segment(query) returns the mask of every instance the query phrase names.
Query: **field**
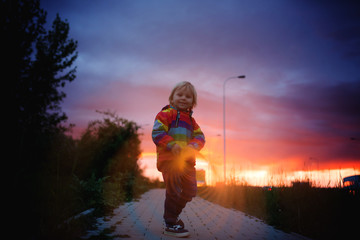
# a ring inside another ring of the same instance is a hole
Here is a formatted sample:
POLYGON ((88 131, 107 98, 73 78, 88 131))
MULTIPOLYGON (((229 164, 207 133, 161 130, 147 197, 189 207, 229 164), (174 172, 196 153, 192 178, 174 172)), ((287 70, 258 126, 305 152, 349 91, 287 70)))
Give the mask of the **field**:
POLYGON ((263 220, 267 223, 281 230, 298 233, 313 239, 352 239, 351 236, 357 235, 360 224, 359 218, 360 214, 360 197, 358 193, 354 194, 339 188, 314 188, 307 184, 299 184, 292 187, 283 187, 266 189, 259 187, 230 185, 231 186, 205 187, 200 187, 198 191, 198 196, 210 201, 229 208, 233 208, 263 220))

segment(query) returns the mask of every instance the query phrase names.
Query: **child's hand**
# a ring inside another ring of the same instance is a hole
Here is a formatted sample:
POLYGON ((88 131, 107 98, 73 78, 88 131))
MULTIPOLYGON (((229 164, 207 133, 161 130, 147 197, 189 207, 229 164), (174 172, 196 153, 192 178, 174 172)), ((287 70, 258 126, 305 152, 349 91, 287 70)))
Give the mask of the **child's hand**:
POLYGON ((184 149, 183 149, 181 154, 182 154, 183 159, 187 162, 191 163, 195 165, 195 157, 197 152, 195 148, 191 145, 186 146, 184 149))
POLYGON ((179 155, 181 151, 181 147, 177 144, 174 144, 174 145, 171 150, 174 155, 179 155))
POLYGON ((182 149, 182 151, 187 153, 188 156, 190 154, 195 155, 197 151, 196 150, 192 145, 188 145, 182 149))

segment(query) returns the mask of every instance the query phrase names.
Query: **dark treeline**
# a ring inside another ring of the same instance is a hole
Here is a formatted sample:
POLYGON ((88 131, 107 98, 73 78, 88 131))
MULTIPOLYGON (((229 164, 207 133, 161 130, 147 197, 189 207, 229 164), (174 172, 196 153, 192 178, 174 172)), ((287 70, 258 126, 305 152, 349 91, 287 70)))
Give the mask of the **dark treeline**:
POLYGON ((130 200, 144 192, 150 185, 149 180, 143 177, 137 163, 140 153, 139 126, 135 123, 119 117, 115 113, 103 112, 103 119, 91 121, 80 139, 76 140, 66 133, 73 127, 67 124, 67 118, 60 105, 66 95, 62 90, 65 85, 76 78, 76 67, 73 66, 78 54, 76 50, 78 43, 69 37, 69 23, 56 16, 50 29, 45 29, 46 19, 46 11, 42 9, 38 0, 2 0, 0 10, 2 43, 1 47, 5 64, 2 75, 5 82, 11 84, 10 105, 10 122, 15 125, 11 132, 8 160, 9 166, 5 169, 7 176, 6 192, 2 195, 7 196, 10 218, 6 220, 13 226, 12 232, 19 240, 24 234, 27 239, 69 239, 82 233, 70 228, 68 219, 85 210, 92 208, 96 214, 104 214, 123 202, 130 200))

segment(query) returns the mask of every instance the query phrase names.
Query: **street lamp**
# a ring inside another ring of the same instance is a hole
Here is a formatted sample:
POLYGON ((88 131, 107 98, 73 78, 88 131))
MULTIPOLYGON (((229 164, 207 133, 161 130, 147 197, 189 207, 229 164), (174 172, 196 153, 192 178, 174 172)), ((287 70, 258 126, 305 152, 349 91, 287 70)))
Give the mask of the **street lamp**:
POLYGON ((245 75, 239 75, 241 76, 236 76, 230 77, 226 79, 225 80, 223 84, 223 135, 224 139, 223 150, 223 158, 224 164, 223 162, 224 168, 224 184, 226 184, 226 127, 225 114, 226 110, 225 105, 226 107, 225 94, 225 86, 228 81, 232 79, 241 79, 245 78, 245 75))

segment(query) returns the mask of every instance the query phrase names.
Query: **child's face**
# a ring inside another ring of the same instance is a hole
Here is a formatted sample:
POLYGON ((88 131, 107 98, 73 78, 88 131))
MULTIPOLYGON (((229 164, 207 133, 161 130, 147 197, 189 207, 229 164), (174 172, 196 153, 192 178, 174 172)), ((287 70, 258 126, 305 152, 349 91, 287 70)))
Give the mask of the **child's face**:
POLYGON ((191 108, 193 104, 193 95, 189 88, 184 87, 176 90, 173 96, 172 103, 178 110, 185 111, 191 108))

